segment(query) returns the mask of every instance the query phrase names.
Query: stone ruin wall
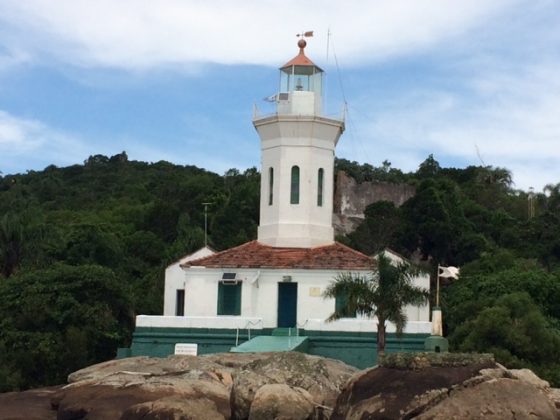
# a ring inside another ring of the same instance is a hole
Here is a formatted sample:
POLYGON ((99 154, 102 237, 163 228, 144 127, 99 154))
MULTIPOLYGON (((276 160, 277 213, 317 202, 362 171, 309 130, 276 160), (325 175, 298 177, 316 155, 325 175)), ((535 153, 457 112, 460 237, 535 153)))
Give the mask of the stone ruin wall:
POLYGON ((353 178, 340 170, 337 174, 334 196, 333 221, 333 226, 335 230, 335 234, 347 234, 353 231, 361 222, 364 218, 364 212, 367 206, 375 202, 382 201, 389 201, 394 203, 397 207, 401 205, 410 198, 415 195, 415 188, 407 184, 396 184, 376 181, 359 183, 353 178))

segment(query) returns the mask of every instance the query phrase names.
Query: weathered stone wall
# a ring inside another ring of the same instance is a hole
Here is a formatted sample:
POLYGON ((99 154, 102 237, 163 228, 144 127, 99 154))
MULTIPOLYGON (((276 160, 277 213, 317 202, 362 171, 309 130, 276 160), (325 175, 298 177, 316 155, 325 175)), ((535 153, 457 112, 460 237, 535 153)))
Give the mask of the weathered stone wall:
POLYGON ((375 202, 382 201, 388 201, 392 202, 397 206, 401 205, 415 194, 415 187, 405 184, 396 184, 381 182, 369 182, 357 183, 355 179, 351 177, 341 170, 337 175, 334 198, 334 208, 333 223, 336 234, 346 234, 352 232, 361 222, 364 218, 364 212, 367 206, 375 202))

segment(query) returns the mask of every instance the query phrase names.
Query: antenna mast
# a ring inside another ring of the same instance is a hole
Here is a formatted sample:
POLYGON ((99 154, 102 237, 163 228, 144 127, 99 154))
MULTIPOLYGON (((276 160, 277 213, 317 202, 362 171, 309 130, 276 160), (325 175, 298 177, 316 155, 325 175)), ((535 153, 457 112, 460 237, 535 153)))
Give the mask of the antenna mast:
POLYGON ((206 202, 201 204, 204 206, 204 246, 207 247, 207 236, 208 238, 207 230, 208 224, 207 226, 208 207, 208 206, 212 204, 212 203, 211 203, 206 202))
POLYGON ((528 200, 528 219, 532 219, 535 215, 535 204, 534 199, 535 197, 534 192, 534 188, 530 186, 529 191, 527 196, 528 200))

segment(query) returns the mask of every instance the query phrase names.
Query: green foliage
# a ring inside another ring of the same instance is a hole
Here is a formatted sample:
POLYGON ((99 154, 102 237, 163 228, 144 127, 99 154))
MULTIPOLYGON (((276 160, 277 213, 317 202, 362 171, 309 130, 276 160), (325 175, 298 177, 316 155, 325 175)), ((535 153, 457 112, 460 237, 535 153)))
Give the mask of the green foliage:
MULTIPOLYGON (((59 168, 52 165, 40 171, 0 176, 0 327, 0 391, 56 383, 69 371, 112 356, 118 346, 126 345, 132 334, 131 320, 137 313, 161 314, 163 300, 164 270, 167 265, 204 245, 204 205, 208 202, 208 243, 218 251, 255 238, 258 224, 260 175, 254 167, 242 172, 232 169, 221 176, 193 166, 176 165, 162 161, 151 164, 129 160, 125 152, 112 156, 92 155, 81 165, 59 168)), ((414 173, 404 173, 385 161, 378 167, 337 158, 334 169, 345 171, 359 182, 405 183, 415 186, 418 193, 399 208, 387 202, 372 203, 365 211, 365 220, 354 233, 336 239, 371 255, 387 246, 429 265, 462 265, 462 278, 442 291, 446 325, 455 348, 489 345, 490 333, 483 335, 486 317, 521 326, 511 338, 495 341, 493 349, 507 360, 534 368, 553 381, 560 384, 560 364, 542 353, 531 360, 520 342, 553 340, 560 329, 560 297, 558 293, 560 258, 560 184, 547 186, 541 194, 514 190, 509 170, 475 165, 463 169, 443 168, 431 154, 414 173), (511 311, 513 300, 533 314, 526 319, 511 311), (535 217, 528 220, 528 198, 535 200, 535 217), (468 324, 481 328, 479 335, 462 327, 468 324), (536 329, 536 324, 545 325, 545 330, 536 329)))
POLYGON ((355 179, 358 183, 376 181, 398 183, 404 183, 408 182, 412 179, 412 175, 404 173, 401 170, 391 167, 391 163, 387 160, 383 161, 380 167, 373 166, 367 163, 361 164, 355 161, 349 161, 345 159, 335 158, 335 174, 339 171, 343 171, 347 174, 355 179))
POLYGON ((380 254, 371 273, 364 275, 357 275, 350 273, 339 273, 334 281, 330 283, 323 293, 324 297, 335 298, 339 296, 344 297, 346 305, 336 308, 334 313, 328 319, 332 321, 344 317, 349 313, 361 315, 371 318, 376 316, 378 321, 377 336, 378 353, 383 352, 385 347, 385 330, 387 321, 395 323, 397 334, 401 335, 407 321, 406 314, 404 310, 407 305, 426 305, 430 292, 413 285, 413 278, 417 271, 408 264, 403 262, 393 265, 387 256, 380 254))
POLYGON ((552 327, 550 323, 541 310, 528 293, 524 292, 507 293, 494 300, 492 306, 485 308, 475 316, 459 326, 453 333, 452 342, 461 351, 479 352, 484 351, 494 353, 498 362, 512 368, 530 367, 540 373, 548 376, 551 366, 560 367, 560 359, 558 352, 560 345, 560 332, 552 327))
POLYGON ((348 235, 349 244, 367 255, 372 255, 379 252, 384 249, 392 246, 395 242, 397 233, 399 230, 401 223, 399 211, 392 202, 380 201, 369 205, 365 211, 365 221, 359 225, 355 231, 348 235))
POLYGON ((444 290, 443 303, 446 313, 446 321, 452 348, 464 351, 482 351, 494 353, 500 362, 510 367, 528 367, 535 370, 554 383, 559 385, 560 373, 560 358, 557 352, 560 345, 560 273, 552 273, 545 270, 537 261, 517 258, 509 251, 497 250, 463 267, 460 279, 444 290))
MULTIPOLYGON (((443 283, 442 303, 446 330, 454 350, 493 352, 500 361, 509 366, 523 366, 533 369, 555 384, 560 384, 560 360, 552 349, 557 348, 560 329, 560 184, 546 186, 543 194, 514 190, 511 174, 507 169, 484 166, 471 166, 463 169, 444 168, 430 155, 406 181, 416 186, 417 194, 398 208, 382 202, 372 204, 366 209, 364 222, 344 239, 352 246, 366 253, 373 253, 385 247, 392 248, 410 257, 431 264, 434 273, 438 264, 461 266, 461 278, 450 285, 443 283), (528 202, 531 196, 534 203, 535 216, 529 220, 528 202)), ((342 161, 356 176, 358 181, 374 179, 368 167, 342 161)))
POLYGON ((4 367, 0 375, 0 389, 21 388, 62 383, 69 373, 83 366, 114 357, 116 346, 127 338, 129 328, 132 324, 131 307, 126 289, 110 269, 95 265, 83 265, 73 266, 56 264, 47 269, 20 273, 0 282, 0 347, 6 351, 0 353, 0 366, 4 367))
POLYGON ((100 155, 90 156, 83 164, 62 168, 51 165, 44 170, 0 177, 0 285, 3 301, 0 305, 0 391, 63 382, 67 373, 92 363, 113 357, 118 347, 130 342, 133 326, 130 320, 137 314, 162 314, 165 267, 179 258, 204 246, 204 203, 209 201, 208 221, 209 245, 219 250, 255 239, 258 222, 260 175, 254 167, 242 173, 232 169, 222 176, 191 166, 181 166, 162 161, 152 164, 130 161, 124 152, 111 157, 100 155))

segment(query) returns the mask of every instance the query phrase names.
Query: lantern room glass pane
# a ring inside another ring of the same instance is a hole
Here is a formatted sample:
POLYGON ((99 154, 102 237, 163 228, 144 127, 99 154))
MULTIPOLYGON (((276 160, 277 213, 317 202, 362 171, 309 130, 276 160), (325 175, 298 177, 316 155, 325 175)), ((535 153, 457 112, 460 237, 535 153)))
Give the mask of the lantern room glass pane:
POLYGON ((294 91, 311 91, 321 95, 322 93, 322 80, 323 72, 315 66, 292 66, 281 69, 280 76, 280 93, 288 93, 294 91))

